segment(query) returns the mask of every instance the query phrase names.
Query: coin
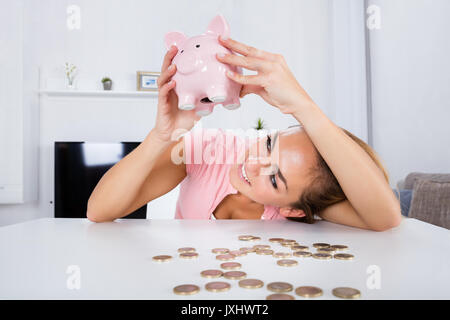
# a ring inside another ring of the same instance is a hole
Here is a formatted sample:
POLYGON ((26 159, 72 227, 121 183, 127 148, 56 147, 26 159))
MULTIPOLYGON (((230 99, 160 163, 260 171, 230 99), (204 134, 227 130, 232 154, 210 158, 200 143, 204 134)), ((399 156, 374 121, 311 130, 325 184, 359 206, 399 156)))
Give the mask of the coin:
POLYGON ((291 284, 284 282, 272 282, 267 285, 267 289, 274 292, 287 292, 292 291, 293 287, 291 284))
POLYGON ((256 250, 256 254, 261 255, 271 255, 275 252, 273 250, 267 249, 258 249, 260 250, 256 250))
POLYGON ((359 298, 361 294, 359 290, 353 288, 347 287, 339 287, 332 290, 333 295, 340 298, 352 299, 359 298))
POLYGON ((296 287, 295 293, 300 296, 309 298, 312 297, 318 297, 322 295, 323 293, 322 289, 312 286, 302 286, 297 288, 296 287))
POLYGON ((244 241, 248 241, 252 239, 253 238, 255 237, 251 235, 242 235, 238 237, 239 240, 244 241))
POLYGON ((332 245, 331 248, 333 248, 337 250, 337 251, 344 250, 348 248, 348 246, 344 245, 332 245))
POLYGON ((296 260, 288 259, 281 259, 283 260, 278 260, 277 263, 278 265, 283 266, 288 266, 286 267, 294 266, 298 265, 298 262, 296 260))
POLYGON ((345 253, 337 253, 339 254, 334 254, 334 258, 336 259, 343 260, 352 260, 354 257, 354 255, 345 253))
POLYGON ((293 256, 298 257, 308 257, 312 256, 312 253, 307 251, 295 251, 293 254, 293 256))
POLYGON ((227 279, 234 280, 238 280, 243 279, 248 275, 244 272, 240 271, 230 271, 223 273, 223 277, 227 279))
POLYGON ((287 258, 292 256, 292 254, 288 252, 275 252, 277 253, 273 253, 273 256, 276 258, 287 258))
POLYGON ((240 280, 238 284, 239 284, 240 287, 244 288, 253 289, 260 288, 264 285, 263 281, 256 279, 243 279, 245 280, 240 280))
POLYGON ((228 260, 232 260, 237 256, 230 254, 221 254, 216 256, 216 259, 220 260, 224 260, 224 261, 228 260))
POLYGON ((211 269, 209 270, 205 270, 201 272, 201 276, 207 278, 217 278, 222 276, 223 274, 224 273, 220 270, 217 270, 211 269))
POLYGON ((191 259, 196 258, 198 257, 198 253, 194 252, 185 252, 183 253, 179 254, 180 258, 191 259))
POLYGON ((186 284, 184 285, 180 285, 175 287, 173 290, 174 293, 180 295, 191 295, 199 292, 200 290, 200 288, 196 285, 190 284, 186 284))
POLYGON ((155 256, 152 258, 154 261, 161 262, 166 262, 172 259, 172 256, 168 255, 157 255, 159 256, 155 256))
POLYGON ((330 247, 328 248, 317 248, 317 252, 326 253, 333 253, 337 250, 335 249, 330 247))
POLYGON ((247 252, 239 250, 232 250, 234 251, 230 251, 229 254, 232 254, 236 256, 242 256, 247 255, 247 252))
POLYGON ((261 249, 270 249, 270 245, 256 245, 252 247, 256 250, 261 249))
POLYGON ((271 238, 270 237, 269 242, 274 242, 278 243, 284 240, 283 238, 271 238))
POLYGON ((180 253, 191 252, 195 252, 196 250, 195 248, 189 247, 182 247, 184 248, 179 248, 178 251, 180 253))
POLYGON ((205 285, 205 289, 212 292, 221 292, 229 290, 231 286, 229 283, 225 282, 210 282, 205 285))
POLYGON ((291 246, 291 249, 295 251, 308 251, 309 247, 308 246, 298 245, 295 245, 291 246))
POLYGON ((212 248, 212 253, 219 254, 225 254, 229 252, 229 249, 225 248, 214 248, 213 250, 212 248))
POLYGON ((250 241, 254 241, 261 240, 261 237, 255 236, 254 236, 250 239, 248 240, 250 241))
POLYGON ((285 241, 280 242, 281 245, 285 247, 290 247, 295 245, 299 245, 298 244, 297 242, 289 242, 285 240, 285 241))
POLYGON ((243 251, 247 253, 255 252, 256 250, 252 247, 243 247, 238 250, 243 251))
POLYGON ((332 256, 330 254, 326 253, 316 253, 311 255, 313 256, 311 257, 318 259, 327 260, 332 258, 332 256))
POLYGON ((295 299, 292 295, 284 294, 272 294, 268 296, 267 295, 266 300, 295 300, 295 299))
POLYGON ((298 242, 296 240, 290 239, 284 239, 283 242, 287 242, 292 243, 298 242))
POLYGON ((241 268, 241 264, 236 262, 225 262, 220 265, 221 268, 227 270, 234 270, 239 269, 241 268))
POLYGON ((330 245, 326 243, 315 243, 314 242, 313 247, 318 248, 326 248, 330 247, 330 245))

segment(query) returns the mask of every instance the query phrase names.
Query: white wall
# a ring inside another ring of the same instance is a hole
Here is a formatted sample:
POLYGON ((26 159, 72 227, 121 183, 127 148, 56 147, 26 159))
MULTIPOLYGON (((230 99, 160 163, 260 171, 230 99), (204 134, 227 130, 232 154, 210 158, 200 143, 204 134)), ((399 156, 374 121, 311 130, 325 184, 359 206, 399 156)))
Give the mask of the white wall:
MULTIPOLYGON (((79 66, 78 89, 99 89, 99 80, 107 74, 115 81, 115 89, 134 88, 136 70, 159 71, 166 50, 163 41, 164 34, 169 31, 180 30, 189 35, 203 33, 210 19, 221 12, 230 24, 231 36, 240 41, 265 50, 283 54, 297 79, 328 115, 334 120, 338 113, 335 101, 335 70, 333 66, 338 62, 333 57, 334 50, 331 0, 287 0, 275 2, 268 0, 200 1, 98 0, 94 1, 30 0, 25 2, 24 15, 24 65, 26 69, 26 87, 37 91, 39 87, 39 67, 48 71, 48 77, 53 78, 61 75, 64 62, 69 61, 79 66), (66 26, 66 7, 73 4, 81 7, 81 29, 69 31, 66 26)), ((37 92, 28 100, 32 107, 40 111, 40 115, 36 115, 34 121, 41 126, 39 175, 40 187, 39 204, 29 204, 13 206, 0 206, 0 225, 14 223, 37 217, 52 216, 52 183, 52 167, 49 146, 54 139, 102 141, 143 139, 153 125, 152 121, 145 121, 148 110, 142 110, 142 105, 129 107, 124 103, 109 109, 81 103, 78 109, 62 104, 61 109, 39 106, 37 92), (111 123, 119 128, 113 133, 106 130, 111 123), (123 124, 124 114, 128 118, 130 131, 123 124)), ((292 117, 284 115, 258 97, 249 95, 242 100, 242 107, 234 112, 218 109, 203 121, 203 127, 246 128, 252 126, 258 117, 262 117, 271 128, 283 128, 296 122, 292 117)), ((172 217, 173 212, 155 202, 153 209, 163 216, 172 217)), ((356 121, 346 123, 346 128, 360 134, 364 133, 356 121)), ((155 101, 148 101, 149 110, 155 107, 155 101)))
POLYGON ((381 29, 370 31, 371 65, 372 73, 373 129, 374 146, 386 164, 394 183, 413 171, 450 173, 450 43, 449 39, 450 23, 450 0, 373 0, 369 3, 377 5, 381 8, 381 29))

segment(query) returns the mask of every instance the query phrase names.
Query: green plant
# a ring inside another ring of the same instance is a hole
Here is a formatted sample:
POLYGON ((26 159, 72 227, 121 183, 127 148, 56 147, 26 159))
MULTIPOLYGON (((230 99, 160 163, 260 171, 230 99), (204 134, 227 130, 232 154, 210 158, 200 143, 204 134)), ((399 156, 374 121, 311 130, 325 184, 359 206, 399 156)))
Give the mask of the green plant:
POLYGON ((255 125, 254 129, 259 130, 261 130, 265 128, 265 124, 263 120, 260 118, 258 118, 256 123, 256 127, 255 125))
POLYGON ((107 77, 103 77, 105 78, 102 78, 101 82, 104 83, 108 81, 113 81, 109 78, 107 77))

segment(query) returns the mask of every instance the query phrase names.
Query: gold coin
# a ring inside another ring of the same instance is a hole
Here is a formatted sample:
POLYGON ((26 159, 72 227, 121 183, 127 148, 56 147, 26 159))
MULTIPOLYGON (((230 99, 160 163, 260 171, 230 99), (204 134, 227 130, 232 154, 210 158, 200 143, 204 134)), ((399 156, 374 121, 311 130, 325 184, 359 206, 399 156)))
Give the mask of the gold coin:
POLYGON ((292 254, 288 252, 275 252, 277 253, 273 253, 273 256, 276 258, 287 258, 292 256, 292 254))
POLYGON ((223 274, 224 273, 220 270, 216 270, 212 269, 210 270, 205 270, 201 272, 201 276, 207 278, 217 278, 222 276, 223 274))
POLYGON ((205 289, 212 292, 221 292, 229 290, 231 286, 229 283, 225 282, 210 282, 205 285, 205 289))
POLYGON ((339 287, 332 290, 333 295, 340 298, 351 299, 359 298, 361 294, 359 290, 353 288, 347 287, 339 287))
POLYGON ((309 298, 314 297, 318 297, 322 295, 323 293, 322 289, 318 288, 319 287, 307 286, 302 286, 297 288, 296 287, 295 293, 300 296, 309 298))
POLYGON ((330 247, 330 245, 326 243, 314 243, 313 246, 315 248, 326 248, 330 247))
POLYGON ((295 251, 308 251, 309 247, 308 246, 298 245, 295 245, 291 246, 291 249, 295 251))
POLYGON ((291 239, 284 239, 283 242, 295 243, 298 241, 291 239))
POLYGON ((261 255, 271 255, 275 252, 273 250, 267 249, 258 249, 260 250, 256 250, 256 254, 261 255))
POLYGON ((248 254, 244 251, 238 250, 232 250, 234 251, 230 251, 229 254, 232 254, 236 256, 243 256, 248 254))
POLYGON ((238 280, 243 279, 248 275, 244 272, 240 271, 230 271, 223 273, 223 277, 227 279, 234 280, 238 280))
POLYGON ((189 247, 182 247, 184 248, 179 248, 178 251, 180 253, 191 252, 195 252, 196 250, 195 248, 189 247))
POLYGON ((270 245, 256 245, 252 247, 256 250, 261 249, 270 249, 270 245))
POLYGON ((307 251, 295 251, 293 254, 293 256, 298 257, 308 257, 312 256, 312 253, 307 251))
POLYGON ((295 299, 292 295, 284 294, 272 294, 268 296, 267 295, 266 300, 295 300, 295 299))
POLYGON ((179 255, 181 259, 182 258, 189 259, 193 259, 198 257, 198 253, 194 252, 184 252, 179 255))
POLYGON ((237 256, 230 254, 220 254, 222 255, 218 255, 217 254, 216 259, 221 260, 227 261, 228 260, 232 260, 237 256))
POLYGON ((277 263, 279 266, 284 266, 289 267, 298 265, 298 262, 296 260, 288 259, 281 259, 283 260, 278 260, 277 263))
POLYGON ((212 253, 219 254, 225 254, 229 252, 229 249, 225 248, 214 248, 213 250, 212 248, 212 253))
POLYGON ((296 242, 289 242, 283 241, 279 243, 281 244, 281 245, 285 247, 290 247, 298 245, 300 245, 296 242))
POLYGON ((168 255, 157 255, 159 256, 155 256, 152 258, 154 261, 161 262, 166 262, 172 259, 172 256, 168 255))
POLYGON ((253 289, 260 288, 264 285, 263 281, 256 279, 243 279, 245 280, 240 280, 238 284, 239 284, 240 287, 244 288, 253 289))
POLYGON ((241 264, 236 262, 225 262, 227 263, 223 263, 219 266, 223 269, 228 270, 234 270, 239 269, 241 268, 241 264))
POLYGON ((175 287, 173 290, 174 293, 180 295, 191 295, 199 292, 200 290, 200 288, 196 285, 190 284, 186 284, 184 285, 180 285, 175 287))
POLYGON ((337 250, 335 249, 330 247, 328 248, 317 248, 317 252, 326 253, 333 253, 337 250))
POLYGON ((261 240, 261 237, 255 236, 254 236, 250 239, 248 240, 251 241, 256 241, 261 240))
POLYGON ((336 259, 343 260, 352 260, 354 257, 354 255, 345 253, 337 253, 339 254, 334 254, 334 258, 336 259))
POLYGON ((292 291, 293 287, 291 284, 284 282, 272 282, 267 285, 267 289, 274 292, 287 292, 292 291))
POLYGON ((284 241, 284 239, 282 238, 271 238, 270 237, 269 242, 274 242, 278 243, 284 241))
POLYGON ((242 241, 247 241, 251 240, 254 236, 250 235, 242 235, 237 238, 242 241))
POLYGON ((256 250, 252 247, 243 247, 238 250, 248 253, 255 252, 256 250))
POLYGON ((349 247, 345 245, 332 245, 331 248, 333 248, 338 251, 343 250, 345 250, 349 247))
POLYGON ((332 258, 332 256, 330 254, 326 253, 314 253, 316 254, 312 254, 312 257, 316 259, 327 260, 332 258))

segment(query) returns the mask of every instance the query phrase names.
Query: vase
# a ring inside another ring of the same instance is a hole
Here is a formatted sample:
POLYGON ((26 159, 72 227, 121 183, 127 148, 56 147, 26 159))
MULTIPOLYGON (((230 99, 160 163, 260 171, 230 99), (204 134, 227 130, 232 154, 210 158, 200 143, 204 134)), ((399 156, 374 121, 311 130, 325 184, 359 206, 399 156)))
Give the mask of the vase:
POLYGON ((112 81, 105 81, 104 83, 103 81, 103 86, 104 90, 111 90, 112 86, 112 81))

